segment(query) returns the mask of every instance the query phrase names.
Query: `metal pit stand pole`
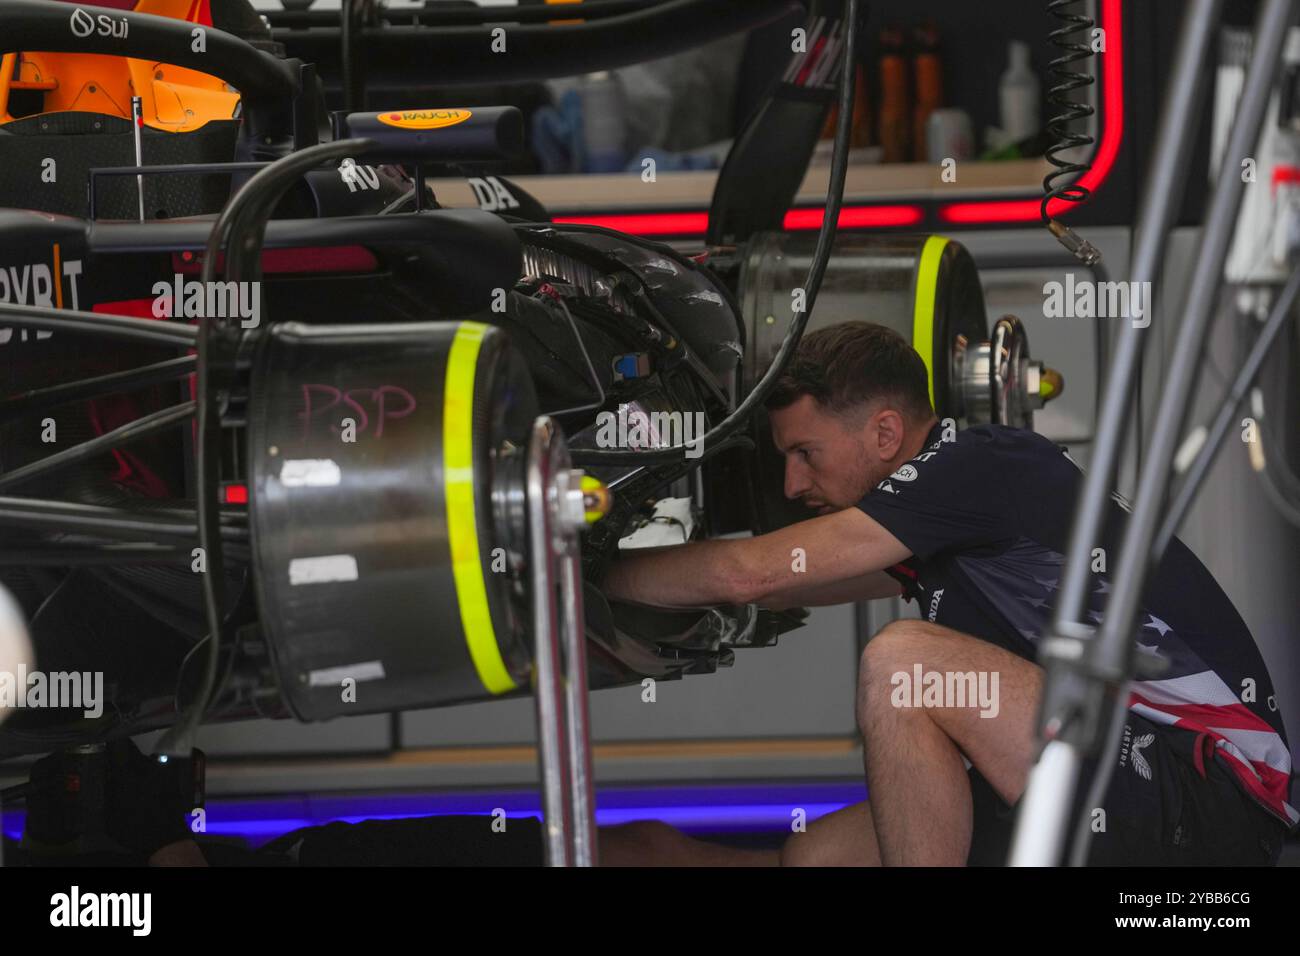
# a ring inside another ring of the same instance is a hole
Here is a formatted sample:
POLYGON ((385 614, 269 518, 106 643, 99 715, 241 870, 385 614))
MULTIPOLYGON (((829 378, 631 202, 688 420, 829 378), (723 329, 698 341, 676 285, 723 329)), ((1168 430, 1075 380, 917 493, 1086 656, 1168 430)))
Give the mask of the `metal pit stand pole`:
POLYGON ((580 541, 578 531, 586 522, 581 470, 568 469, 568 454, 564 451, 565 468, 559 472, 559 508, 562 514, 559 559, 561 566, 561 596, 563 612, 562 648, 565 664, 564 686, 570 783, 570 805, 572 826, 572 863, 576 866, 593 866, 597 857, 593 778, 588 705, 585 622, 580 541))
MULTIPOLYGON (((1123 327, 1098 429, 1096 452, 1082 491, 1051 637, 1039 649, 1047 671, 1039 733, 1047 741, 1022 798, 1009 862, 1013 865, 1055 865, 1074 835, 1070 862, 1080 866, 1088 859, 1087 820, 1073 821, 1071 804, 1084 756, 1099 758, 1098 769, 1082 804, 1083 810, 1100 805, 1113 770, 1120 721, 1127 710, 1129 680, 1146 677, 1134 656, 1131 630, 1152 563, 1154 541, 1170 478, 1169 469, 1187 409, 1242 192, 1239 161, 1253 150, 1280 62, 1282 45, 1293 14, 1291 0, 1265 0, 1258 9, 1253 55, 1209 207, 1154 428, 1101 625, 1096 630, 1080 622, 1090 584, 1087 555, 1097 537, 1108 496, 1107 487, 1125 427, 1134 371, 1141 354, 1143 326, 1123 327)), ((1221 0, 1192 0, 1188 4, 1139 219, 1130 281, 1154 280, 1172 212, 1171 199, 1181 190, 1190 124, 1203 92, 1201 79, 1213 28, 1222 9, 1221 0)))
MULTIPOLYGON (((1020 804, 1008 865, 1049 866, 1060 862, 1070 833, 1072 801, 1082 769, 1084 751, 1097 733, 1099 703, 1089 698, 1085 651, 1094 629, 1083 622, 1093 584, 1089 570, 1092 550, 1098 540, 1110 498, 1111 484, 1131 419, 1131 395, 1142 356, 1145 330, 1130 322, 1119 331, 1095 430, 1096 440, 1079 495, 1054 620, 1038 654, 1046 672, 1037 730, 1044 747, 1030 773, 1020 804)), ((1184 9, 1173 66, 1162 97, 1159 119, 1135 226, 1134 247, 1126 278, 1156 285, 1167 236, 1184 193, 1188 152, 1193 144, 1194 120, 1201 113, 1209 56, 1224 0, 1190 0, 1184 9)))
POLYGON ((536 649, 534 678, 543 799, 545 858, 549 866, 593 866, 596 855, 591 753, 587 706, 586 649, 578 532, 586 520, 580 472, 570 469, 568 452, 556 424, 546 416, 535 421, 528 451, 526 484, 536 649))

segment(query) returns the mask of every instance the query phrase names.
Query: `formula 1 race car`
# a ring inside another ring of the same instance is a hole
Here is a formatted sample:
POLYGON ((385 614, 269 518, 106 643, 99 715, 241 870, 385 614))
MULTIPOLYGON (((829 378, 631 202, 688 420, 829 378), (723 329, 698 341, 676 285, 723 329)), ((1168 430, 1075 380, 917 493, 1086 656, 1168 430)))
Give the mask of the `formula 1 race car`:
POLYGON ((476 173, 522 149, 525 129, 515 107, 329 111, 315 66, 285 53, 244 0, 143 0, 102 5, 0 0, 0 583, 18 599, 43 671, 104 673, 106 708, 98 718, 59 708, 15 712, 0 730, 0 754, 33 753, 170 726, 187 707, 205 721, 271 716, 302 719, 426 707, 527 692, 532 656, 524 446, 539 414, 557 422, 594 502, 581 546, 591 687, 710 672, 732 662, 735 648, 770 644, 804 615, 742 607, 666 611, 606 601, 599 586, 609 560, 652 528, 679 536, 766 531, 802 516, 779 495, 781 462, 768 439, 760 401, 805 329, 857 316, 894 326, 922 352, 940 417, 1024 425, 1061 383, 1030 356, 1021 324, 1006 316, 990 332, 975 264, 958 242, 928 235, 834 235, 834 215, 817 237, 780 231, 833 102, 844 33, 837 3, 782 0, 636 2, 575 25, 518 24, 504 77, 557 75, 662 55, 808 8, 810 44, 744 126, 717 181, 707 243, 691 250, 594 226, 555 223, 517 183, 494 177, 493 211, 444 208, 425 183, 432 172, 476 173), (826 289, 812 318, 789 303, 820 267, 826 289), (368 681, 363 704, 340 703, 338 676, 368 681))

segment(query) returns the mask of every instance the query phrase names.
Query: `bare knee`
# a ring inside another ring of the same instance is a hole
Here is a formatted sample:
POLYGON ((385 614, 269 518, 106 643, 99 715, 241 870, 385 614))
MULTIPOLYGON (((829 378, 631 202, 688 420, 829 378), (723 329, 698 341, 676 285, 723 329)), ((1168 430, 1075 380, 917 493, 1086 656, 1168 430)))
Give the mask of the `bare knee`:
POLYGON ((955 633, 926 622, 912 619, 900 619, 885 625, 868 642, 860 657, 857 700, 857 720, 859 728, 865 731, 868 721, 868 708, 870 704, 886 701, 899 673, 911 674, 914 665, 920 663, 924 668, 936 640, 944 640, 946 635, 955 633))

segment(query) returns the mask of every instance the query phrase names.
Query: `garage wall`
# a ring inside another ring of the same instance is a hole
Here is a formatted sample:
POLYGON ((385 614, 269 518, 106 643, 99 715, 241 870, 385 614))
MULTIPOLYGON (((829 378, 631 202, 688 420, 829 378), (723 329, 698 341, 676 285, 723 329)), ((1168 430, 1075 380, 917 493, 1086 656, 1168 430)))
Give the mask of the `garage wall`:
MULTIPOLYGON (((591 696, 591 726, 597 741, 818 736, 842 736, 854 732, 853 694, 858 657, 852 606, 816 609, 805 627, 783 636, 776 647, 737 649, 735 665, 711 674, 657 683, 654 703, 643 702, 641 685, 597 691, 591 696)), ((408 746, 525 742, 533 740, 532 700, 515 700, 404 714, 402 742, 408 746)))

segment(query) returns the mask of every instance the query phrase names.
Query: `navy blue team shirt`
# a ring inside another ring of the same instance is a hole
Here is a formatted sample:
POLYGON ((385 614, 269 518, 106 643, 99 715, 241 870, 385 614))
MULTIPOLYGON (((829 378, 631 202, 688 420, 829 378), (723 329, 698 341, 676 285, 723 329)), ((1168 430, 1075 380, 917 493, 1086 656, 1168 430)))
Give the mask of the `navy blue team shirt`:
MULTIPOLYGON (((872 489, 857 506, 909 548, 913 556, 887 571, 903 585, 905 598, 916 600, 925 619, 998 645, 1031 661, 1052 617, 1083 473, 1061 447, 1034 432, 997 425, 970 426, 945 442, 943 424, 933 426, 922 452, 872 489)), ((1130 683, 1130 709, 1155 722, 1206 735, 1213 743, 1215 756, 1259 804, 1290 827, 1300 820, 1300 813, 1287 802, 1292 762, 1272 682, 1248 628, 1212 575, 1183 543, 1174 539, 1149 583, 1134 639, 1169 661, 1169 668, 1157 679, 1130 683)), ((1115 495, 1110 504, 1100 545, 1109 559, 1116 558, 1128 507, 1115 495)), ((1109 587, 1108 573, 1094 574, 1088 614, 1093 623, 1100 623, 1109 587)))

